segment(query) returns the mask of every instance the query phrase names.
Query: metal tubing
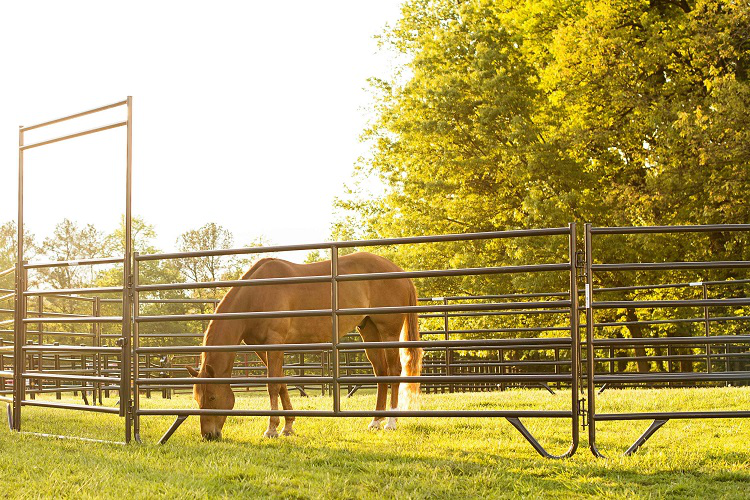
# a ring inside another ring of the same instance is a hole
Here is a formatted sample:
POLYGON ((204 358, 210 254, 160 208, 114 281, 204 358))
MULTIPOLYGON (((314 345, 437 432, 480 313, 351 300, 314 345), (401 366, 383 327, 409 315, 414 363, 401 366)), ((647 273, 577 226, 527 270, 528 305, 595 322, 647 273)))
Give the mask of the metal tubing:
MULTIPOLYGON (((37 345, 25 345, 21 348, 25 351, 44 352, 65 352, 88 353, 117 353, 121 352, 121 349, 117 347, 82 346, 37 345)), ((43 333, 47 336, 47 331, 43 333)))
POLYGON ((114 408, 99 406, 58 403, 48 401, 34 400, 23 400, 21 402, 23 406, 31 406, 62 409, 93 412, 99 413, 118 414, 120 410, 114 408))
MULTIPOLYGON (((152 284, 138 286, 138 291, 143 292, 147 292, 171 290, 183 290, 209 288, 239 287, 246 286, 284 285, 295 284, 328 283, 332 280, 330 276, 307 276, 305 277, 289 277, 269 278, 226 280, 204 282, 190 283, 152 284)), ((201 304, 207 302, 200 300, 201 304)))
POLYGON ((20 128, 21 132, 29 131, 35 129, 54 124, 80 117, 117 107, 122 106, 129 102, 125 100, 92 109, 82 112, 51 120, 37 124, 20 128))
MULTIPOLYGON (((138 351, 139 345, 139 323, 134 319, 139 316, 140 312, 139 292, 136 290, 139 282, 139 268, 138 253, 134 251, 133 256, 132 278, 131 283, 133 319, 134 318, 132 326, 132 355, 134 359, 133 368, 133 381, 136 382, 140 379, 140 360, 138 351)), ((132 420, 133 428, 133 432, 136 442, 141 442, 140 433, 140 417, 136 411, 140 406, 140 393, 136 385, 136 389, 132 391, 133 405, 132 420)))
POLYGON ((21 348, 25 343, 25 335, 26 325, 24 324, 26 300, 23 294, 26 289, 27 283, 24 278, 27 274, 24 268, 24 202, 24 160, 22 147, 24 143, 24 131, 20 127, 19 132, 18 188, 17 213, 17 244, 15 290, 14 354, 14 393, 13 416, 12 420, 15 431, 21 431, 21 401, 25 399, 24 388, 24 382, 20 375, 23 371, 24 359, 23 352, 21 348))
MULTIPOLYGON (((609 327, 633 325, 645 325, 672 324, 705 322, 707 318, 679 318, 663 320, 624 321, 618 322, 611 322, 595 323, 594 327, 609 327)), ((707 321, 710 322, 737 321, 745 321, 750 319, 750 316, 723 316, 719 317, 709 317, 707 321)))
MULTIPOLYGON (((433 347, 438 348, 447 347, 471 349, 502 347, 507 348, 534 348, 545 349, 557 347, 569 347, 570 343, 567 338, 520 338, 518 339, 481 339, 469 340, 399 341, 377 342, 341 342, 337 345, 339 350, 348 350, 378 348, 425 347, 433 347)), ((231 352, 280 351, 319 351, 331 349, 331 343, 311 343, 309 344, 265 344, 248 345, 244 344, 205 346, 175 346, 141 347, 137 351, 142 354, 173 353, 231 352)))
POLYGON ((599 451, 596 442, 596 430, 595 426, 596 406, 596 392, 594 382, 595 364, 594 341, 593 292, 593 275, 592 264, 593 260, 592 243, 592 228, 590 223, 584 224, 585 262, 585 301, 586 323, 586 347, 587 357, 586 362, 587 396, 586 398, 587 410, 589 449, 595 457, 604 457, 599 451))
POLYGON ((596 234, 633 234, 656 233, 674 233, 697 232, 739 231, 746 231, 750 230, 750 224, 716 224, 712 225, 693 225, 671 226, 651 226, 629 227, 591 227, 591 233, 596 234))
POLYGON ((60 380, 95 382, 108 382, 117 383, 121 379, 113 377, 93 376, 70 374, 60 374, 45 372, 40 372, 28 371, 22 373, 22 378, 27 379, 37 379, 60 380))
MULTIPOLYGON (((552 305, 557 306, 570 307, 570 301, 550 301, 548 302, 522 302, 451 305, 412 306, 392 307, 352 308, 339 309, 338 314, 343 315, 396 314, 408 313, 455 311, 482 311, 516 309, 538 309, 552 305)), ((307 310, 248 312, 228 313, 198 314, 168 315, 140 316, 137 321, 144 322, 213 320, 212 319, 234 320, 260 318, 282 318, 328 316, 332 314, 332 309, 320 309, 318 310, 307 310)))
MULTIPOLYGON (((158 443, 160 445, 165 444, 174 433, 188 417, 188 415, 178 415, 175 421, 159 440, 158 443)), ((141 414, 137 410, 134 415, 138 416, 141 414)))
POLYGON ((622 421, 645 420, 692 419, 699 419, 750 418, 750 411, 681 411, 679 412, 655 412, 633 413, 605 414, 600 414, 596 416, 596 421, 622 421))
POLYGON ((331 250, 331 299, 332 341, 331 351, 332 361, 332 373, 333 405, 333 412, 340 412, 339 363, 340 363, 338 347, 339 324, 338 317, 339 313, 338 290, 338 248, 332 245, 331 250))
POLYGON ((434 277, 468 276, 481 275, 511 274, 533 272, 546 272, 566 270, 569 266, 566 264, 543 264, 539 265, 509 266, 481 268, 467 268, 444 270, 409 271, 397 272, 370 273, 341 275, 337 279, 342 282, 410 278, 414 279, 434 277))
MULTIPOLYGON (((572 448, 562 455, 557 456, 549 453, 544 448, 526 427, 521 422, 519 418, 515 417, 506 417, 507 421, 512 424, 542 457, 552 459, 561 459, 569 457, 576 451, 572 448)), ((573 411, 573 415, 574 417, 577 413, 573 411)))
POLYGON ((525 418, 538 417, 547 418, 571 418, 571 411, 541 410, 379 410, 364 410, 360 411, 344 410, 337 412, 326 410, 229 410, 207 409, 142 409, 138 411, 142 415, 156 416, 175 415, 250 416, 299 416, 322 417, 454 417, 482 417, 525 418))
POLYGON ((697 307, 733 307, 750 305, 750 298, 730 298, 728 299, 710 299, 704 300, 700 299, 686 300, 658 300, 608 301, 596 302, 592 307, 596 309, 613 309, 636 308, 646 308, 651 309, 656 308, 697 307))
POLYGON ((661 382, 686 381, 740 381, 750 379, 750 372, 746 371, 733 371, 727 372, 697 373, 695 372, 687 373, 637 373, 612 375, 606 374, 594 375, 594 382, 609 383, 638 383, 661 382))
MULTIPOLYGON (((555 228, 512 230, 488 232, 453 234, 442 235, 345 241, 332 243, 339 249, 346 248, 380 246, 387 246, 399 244, 410 244, 467 241, 538 236, 561 235, 567 234, 569 229, 565 227, 555 228)), ((152 254, 141 255, 139 259, 143 261, 148 260, 181 259, 195 257, 239 255, 246 254, 328 249, 332 246, 331 242, 322 243, 242 248, 172 253, 152 254)))
POLYGON ((125 233, 123 267, 122 314, 122 336, 120 340, 122 351, 121 358, 120 405, 120 416, 125 417, 125 443, 129 442, 131 438, 132 399, 131 390, 131 357, 132 353, 131 322, 133 291, 132 263, 133 259, 132 250, 132 209, 131 205, 132 199, 132 96, 127 96, 127 123, 125 190, 125 233))
POLYGON ((43 317, 27 318, 23 319, 23 324, 34 323, 112 323, 119 323, 123 321, 122 317, 89 316, 77 317, 57 317, 41 316, 43 317))
POLYGON ((83 299, 82 297, 67 297, 63 294, 88 294, 111 293, 123 293, 123 287, 92 287, 90 288, 57 289, 55 290, 29 290, 24 292, 26 296, 49 295, 56 296, 60 296, 60 298, 83 299))
POLYGON ((626 271, 649 270, 667 270, 690 269, 723 269, 750 268, 750 261, 710 261, 708 262, 675 262, 653 263, 624 263, 598 264, 592 265, 593 270, 598 271, 626 271))
POLYGON ((739 335, 735 336, 729 335, 724 336, 704 337, 678 337, 656 338, 620 338, 598 339, 594 340, 594 345, 599 346, 620 345, 626 347, 630 345, 655 345, 678 344, 698 345, 728 343, 727 342, 742 344, 750 342, 750 335, 739 335))
POLYGON ((19 147, 22 151, 62 141, 87 135, 120 127, 128 125, 128 121, 124 122, 119 122, 95 128, 77 132, 75 133, 46 140, 19 147))
POLYGON ((627 450, 624 454, 624 456, 630 456, 634 454, 655 432, 665 424, 669 420, 654 420, 650 426, 646 430, 627 450))
MULTIPOLYGON (((578 301, 579 297, 577 275, 577 247, 576 243, 577 233, 576 223, 570 223, 569 228, 569 254, 570 304, 571 368, 571 408, 572 418, 571 424, 572 442, 568 451, 561 457, 570 457, 577 451, 579 440, 579 419, 578 404, 579 398, 580 356, 579 306, 578 301)), ((523 426, 519 420, 514 426, 526 437, 522 430, 523 426)), ((559 350, 555 354, 559 357, 559 350)), ((548 458, 557 458, 551 456, 548 458)))
MULTIPOLYGON (((498 374, 487 375, 479 374, 470 374, 449 376, 437 375, 403 376, 346 376, 337 378, 339 384, 365 384, 388 383, 417 382, 437 383, 444 382, 523 382, 534 383, 550 381, 571 381, 571 376, 567 374, 535 374, 515 373, 506 375, 498 374)), ((332 377, 311 377, 287 376, 285 377, 191 377, 155 378, 145 378, 135 381, 136 385, 144 386, 151 385, 183 385, 206 384, 255 383, 260 385, 275 384, 328 383, 332 382, 332 377)), ((67 379, 76 380, 93 379, 96 377, 87 377, 71 375, 67 376, 59 375, 67 379)))
MULTIPOLYGON (((23 266, 28 269, 43 268, 66 267, 70 267, 90 265, 120 263, 124 262, 122 258, 96 258, 92 259, 86 259, 62 261, 36 262, 31 262, 23 266)), ((59 293, 62 291, 58 290, 56 291, 59 293)))

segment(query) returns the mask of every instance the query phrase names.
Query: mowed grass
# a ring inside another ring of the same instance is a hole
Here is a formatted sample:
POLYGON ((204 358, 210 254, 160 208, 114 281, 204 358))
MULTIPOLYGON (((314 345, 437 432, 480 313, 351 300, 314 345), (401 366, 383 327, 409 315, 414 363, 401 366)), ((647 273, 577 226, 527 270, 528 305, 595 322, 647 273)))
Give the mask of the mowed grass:
MULTIPOLYGON (((596 459, 588 452, 584 431, 578 453, 569 460, 542 459, 507 421, 498 418, 428 419, 400 419, 397 432, 367 431, 367 418, 297 418, 295 437, 264 439, 267 418, 229 418, 221 442, 201 442, 197 417, 190 417, 165 446, 154 444, 172 421, 172 417, 144 417, 142 421, 144 444, 118 445, 46 438, 0 430, 0 495, 14 497, 200 498, 205 497, 358 498, 745 498, 750 495, 750 422, 743 420, 670 421, 633 457, 620 456, 648 425, 647 421, 601 423, 598 434, 600 448, 610 459, 596 459)), ((750 388, 714 388, 708 389, 606 390, 598 399, 600 411, 750 409, 750 388)), ((515 390, 490 393, 423 395, 423 408, 464 409, 566 409, 570 405, 569 394, 561 392, 553 396, 541 390, 515 390)), ((24 407, 23 430, 106 439, 122 440, 122 420, 115 416, 24 407)), ((563 453, 570 444, 570 420, 526 419, 525 423, 551 453, 563 453)), ((143 398, 143 407, 194 407, 189 395, 169 400, 143 398)), ((302 398, 293 393, 293 403, 299 408, 330 408, 330 398, 319 396, 302 398)), ((262 393, 238 396, 237 408, 268 408, 267 398, 262 393)), ((341 404, 348 409, 369 409, 374 403, 373 393, 359 393, 341 404)), ((112 398, 104 404, 115 406, 112 398)))

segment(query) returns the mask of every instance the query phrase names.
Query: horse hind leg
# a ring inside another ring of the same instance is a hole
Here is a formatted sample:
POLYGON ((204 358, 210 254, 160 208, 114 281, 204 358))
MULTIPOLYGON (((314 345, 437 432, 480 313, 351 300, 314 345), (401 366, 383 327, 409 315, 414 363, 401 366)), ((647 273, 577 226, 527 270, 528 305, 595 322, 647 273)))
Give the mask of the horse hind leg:
MULTIPOLYGON (((283 352, 268 352, 268 377, 279 377, 283 376, 283 352)), ((278 401, 281 390, 281 384, 275 383, 268 383, 268 390, 270 401, 270 409, 273 411, 278 410, 278 401)), ((280 416, 270 416, 268 427, 263 436, 269 438, 274 438, 278 437, 277 429, 280 422, 280 416)))
MULTIPOLYGON (((384 376, 388 374, 386 358, 382 349, 365 349, 366 354, 372 366, 376 376, 384 376)), ((378 330, 372 321, 367 317, 364 322, 358 327, 360 334, 365 342, 375 342, 380 341, 380 336, 378 330)), ((375 411, 385 411, 387 399, 388 384, 382 383, 377 383, 377 389, 376 404, 375 411)), ((376 416, 367 427, 371 430, 379 430, 385 418, 376 416)))
MULTIPOLYGON (((366 349, 366 354, 372 365, 376 376, 383 376, 387 375, 387 367, 385 358, 381 349, 366 349)), ((388 384, 384 383, 377 383, 376 411, 384 411, 386 408, 388 389, 388 384)), ((379 430, 384 419, 386 418, 375 416, 368 426, 369 430, 379 430)))

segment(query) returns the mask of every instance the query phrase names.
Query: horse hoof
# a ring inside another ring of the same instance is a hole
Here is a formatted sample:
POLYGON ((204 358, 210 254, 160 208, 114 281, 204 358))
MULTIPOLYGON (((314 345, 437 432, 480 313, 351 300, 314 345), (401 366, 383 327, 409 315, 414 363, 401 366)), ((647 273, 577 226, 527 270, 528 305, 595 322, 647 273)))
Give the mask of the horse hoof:
POLYGON ((379 421, 372 421, 368 426, 368 430, 373 431, 378 431, 381 429, 379 421))
POLYGON ((294 430, 292 429, 288 429, 290 430, 283 430, 282 433, 283 436, 293 436, 296 434, 294 430))
POLYGON ((271 429, 264 431, 264 437, 267 438, 278 438, 278 434, 276 430, 269 430, 271 429))
POLYGON ((394 429, 395 431, 397 426, 395 418, 391 417, 392 418, 389 418, 387 423, 384 428, 386 430, 393 431, 394 429))

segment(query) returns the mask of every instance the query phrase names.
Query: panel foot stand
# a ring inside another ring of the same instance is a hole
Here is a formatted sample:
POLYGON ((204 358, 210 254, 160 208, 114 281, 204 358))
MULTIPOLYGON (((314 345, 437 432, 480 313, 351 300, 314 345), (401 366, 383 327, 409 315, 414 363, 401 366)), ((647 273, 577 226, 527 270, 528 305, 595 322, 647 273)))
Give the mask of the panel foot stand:
POLYGON ((550 394, 555 395, 555 393, 553 389, 549 387, 549 385, 545 383, 541 382, 537 384, 539 385, 539 386, 547 390, 550 394))
POLYGON ((188 415, 178 415, 175 421, 160 439, 159 438, 158 444, 162 444, 166 443, 169 439, 179 427, 188 417, 188 415))
POLYGON ((347 395, 346 397, 349 398, 353 396, 360 388, 362 386, 356 385, 358 386, 354 386, 347 395))
POLYGON ((521 422, 519 418, 515 417, 506 417, 506 420, 513 425, 541 456, 551 459, 562 459, 572 456, 576 448, 575 442, 565 454, 559 456, 548 453, 525 426, 521 422))
POLYGON ((626 451, 623 456, 631 456, 659 429, 669 420, 665 419, 663 420, 654 420, 650 426, 646 430, 626 451))

